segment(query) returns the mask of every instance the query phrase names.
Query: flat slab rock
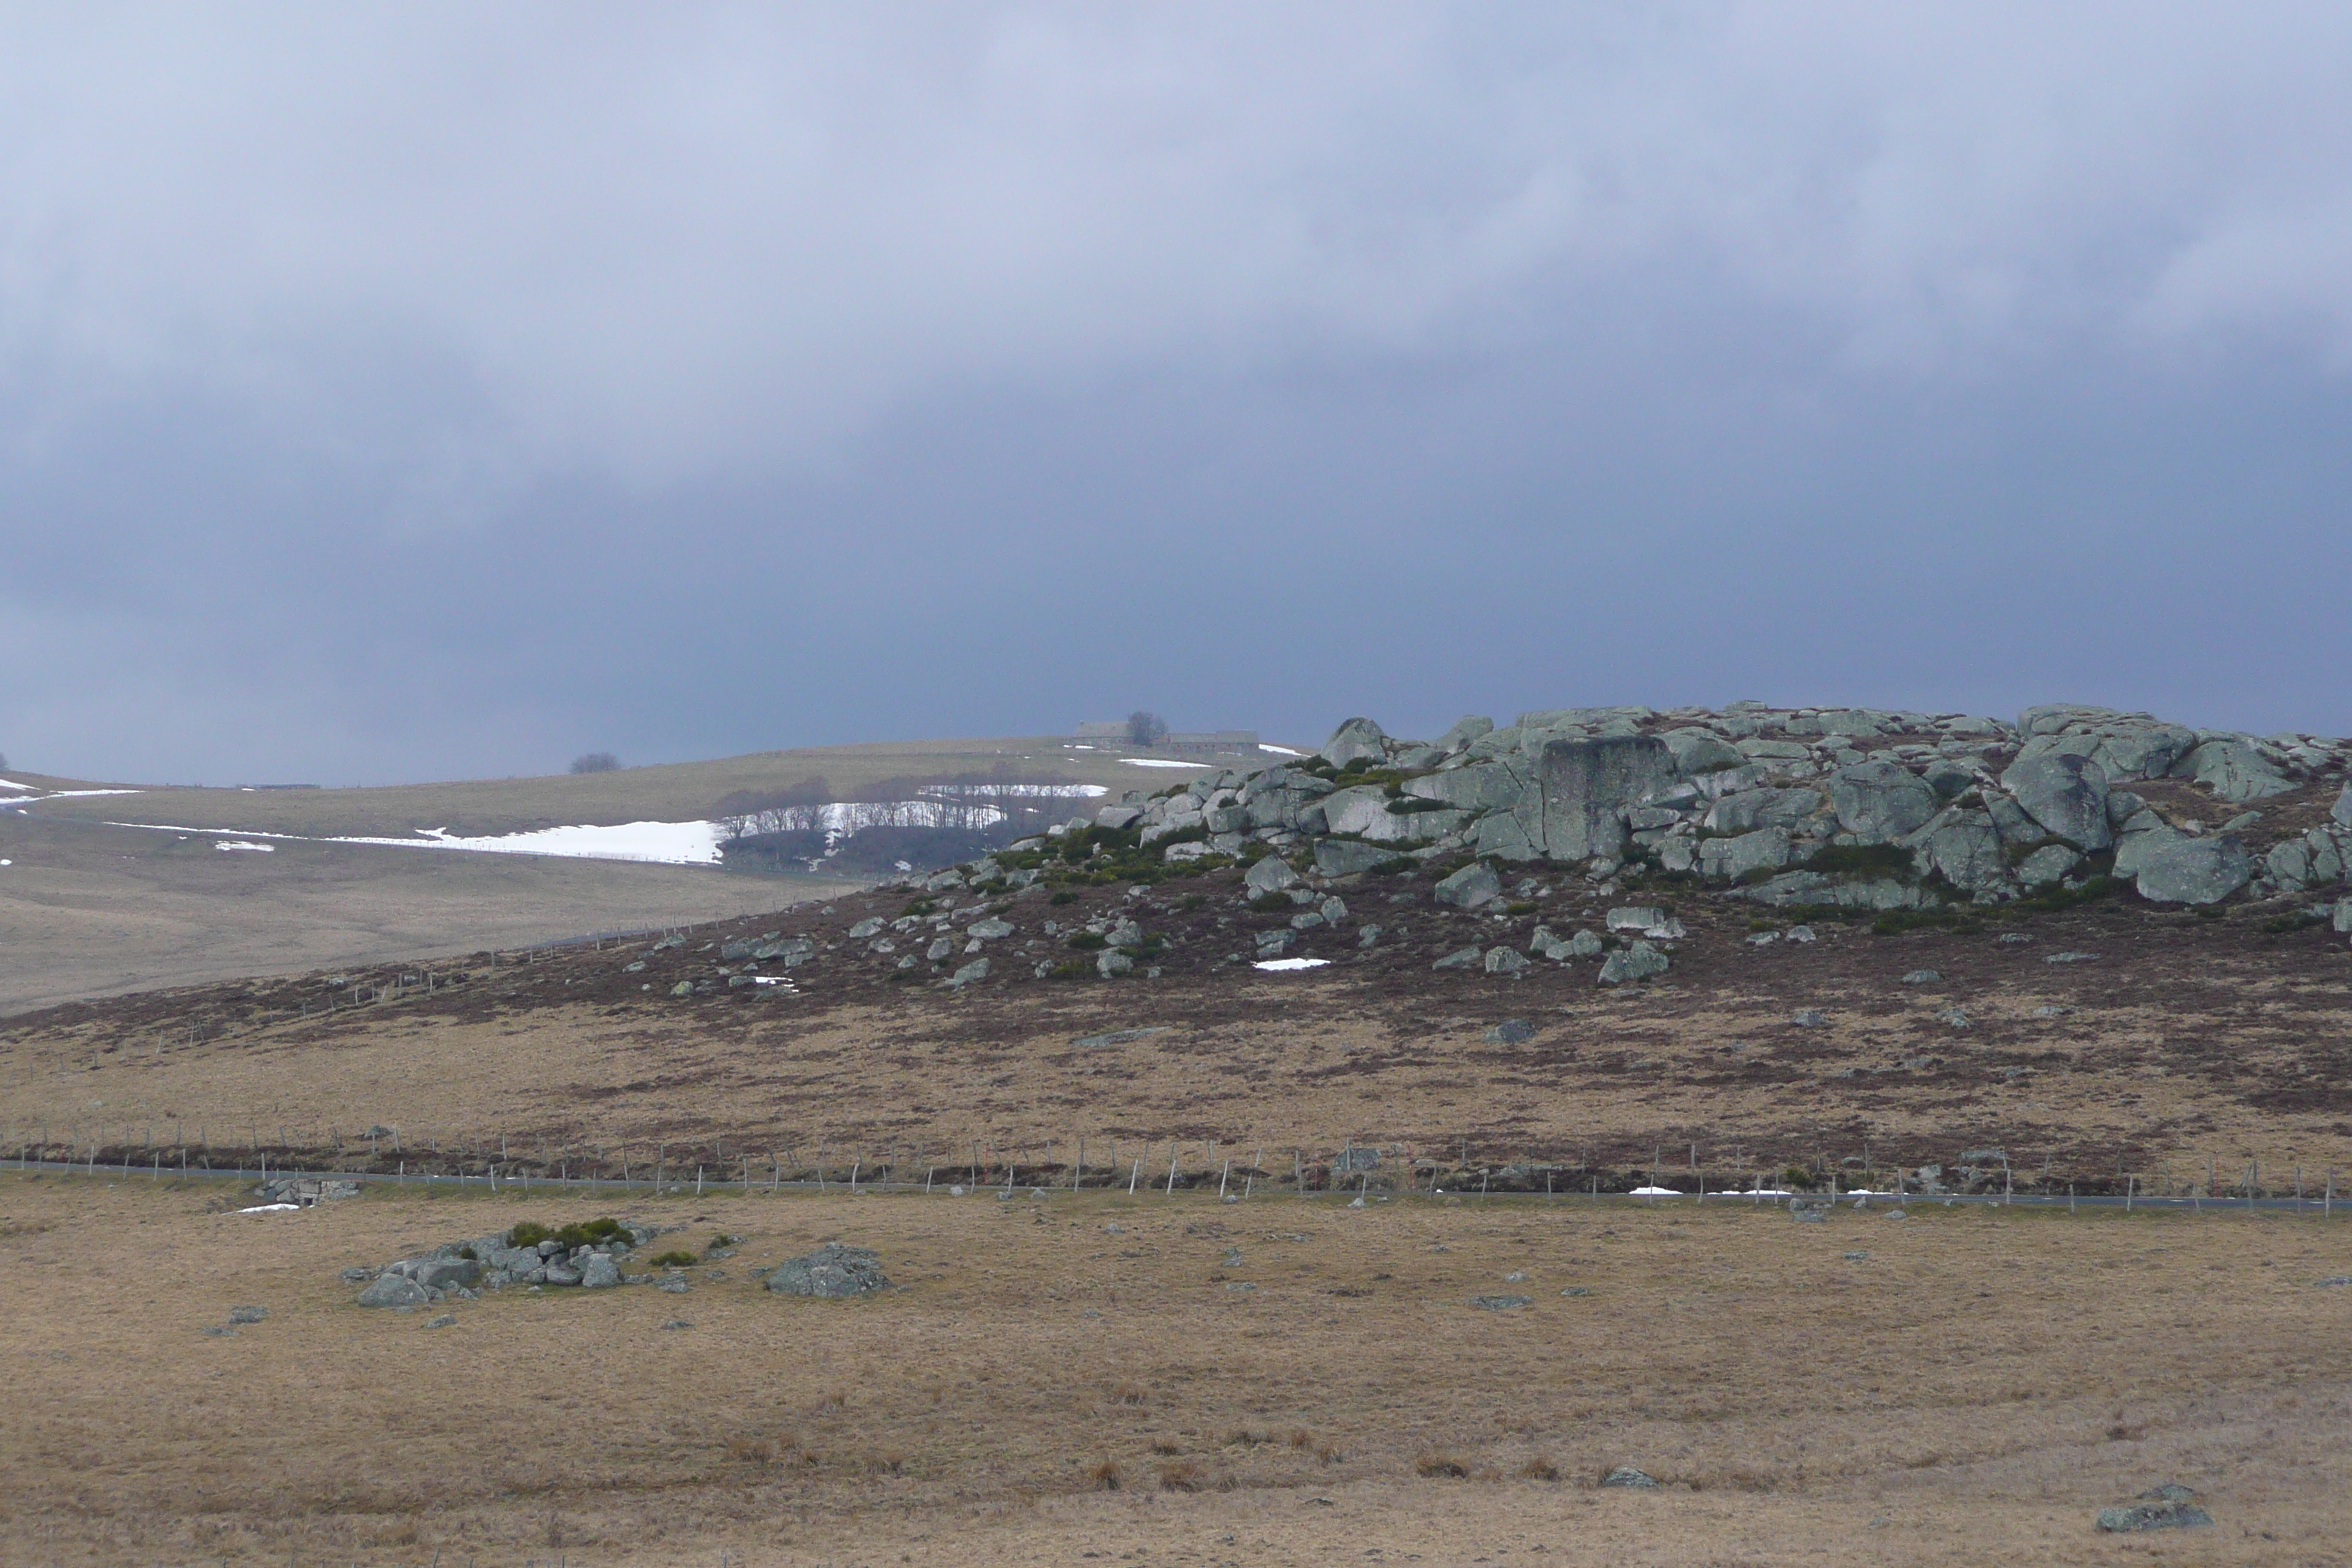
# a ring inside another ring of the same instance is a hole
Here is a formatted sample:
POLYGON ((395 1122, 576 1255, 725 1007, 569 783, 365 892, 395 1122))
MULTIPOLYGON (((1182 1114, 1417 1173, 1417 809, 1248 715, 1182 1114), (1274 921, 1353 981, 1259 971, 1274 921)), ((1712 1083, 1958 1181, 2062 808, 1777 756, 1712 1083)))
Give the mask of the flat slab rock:
POLYGON ((768 1275, 763 1281, 766 1289, 774 1293, 837 1299, 860 1296, 890 1287, 890 1282, 882 1272, 877 1253, 867 1248, 828 1243, 803 1256, 787 1260, 768 1275))
POLYGON ((2180 1500, 2136 1503, 2099 1510, 2095 1526, 2102 1532, 2137 1532, 2168 1529, 2210 1527, 2214 1521, 2205 1509, 2180 1500))

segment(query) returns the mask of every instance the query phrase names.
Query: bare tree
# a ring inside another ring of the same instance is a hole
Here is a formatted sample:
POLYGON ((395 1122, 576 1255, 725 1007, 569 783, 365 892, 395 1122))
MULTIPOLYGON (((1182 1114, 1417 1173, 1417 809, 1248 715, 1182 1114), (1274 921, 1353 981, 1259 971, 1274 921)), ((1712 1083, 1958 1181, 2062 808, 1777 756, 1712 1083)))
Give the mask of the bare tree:
POLYGON ((619 770, 621 764, 617 757, 610 752, 595 752, 576 756, 570 765, 570 772, 574 774, 588 774, 619 770))
POLYGON ((1139 747, 1149 747, 1166 736, 1169 728, 1165 721, 1158 714, 1145 710, 1138 710, 1130 713, 1127 721, 1127 735, 1131 744, 1139 747))

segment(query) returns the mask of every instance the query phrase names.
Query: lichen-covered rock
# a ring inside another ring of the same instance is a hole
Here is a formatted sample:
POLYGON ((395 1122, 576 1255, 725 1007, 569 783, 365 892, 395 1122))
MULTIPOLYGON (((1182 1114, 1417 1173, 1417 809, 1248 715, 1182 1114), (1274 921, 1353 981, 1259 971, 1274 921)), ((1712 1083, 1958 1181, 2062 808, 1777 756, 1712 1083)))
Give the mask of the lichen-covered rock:
POLYGON ((890 1282, 882 1272, 877 1253, 871 1249, 828 1242, 808 1254, 786 1261, 763 1279, 764 1289, 773 1293, 835 1299, 856 1297, 890 1287, 890 1282))
POLYGON ((1867 844, 1896 842, 1919 829, 1936 816, 1941 803, 1925 781, 1898 764, 1883 762, 1864 762, 1838 769, 1828 777, 1828 791, 1842 829, 1867 844))
POLYGON ((1636 982, 1666 973, 1670 967, 1669 958, 1646 942, 1636 941, 1626 949, 1611 954, 1599 973, 1597 984, 1612 985, 1636 982))
POLYGON ((2137 837, 2149 841, 2134 858, 2137 889, 2143 897, 2155 900, 2200 905, 2217 903, 2243 887, 2252 878, 2252 857, 2233 835, 2200 838, 2164 828, 2137 837))
POLYGON ((1483 861, 1474 861, 1440 880, 1434 887, 1433 895, 1438 902, 1467 910, 1477 909, 1500 898, 1502 889, 1499 879, 1493 868, 1483 861))
MULTIPOLYGON (((1581 741, 1548 741, 1537 757, 1536 775, 1539 786, 1541 837, 1536 847, 1554 860, 1576 861, 1597 858, 1620 858, 1626 842, 1625 811, 1676 782, 1673 753, 1655 737, 1632 735, 1581 741)), ((1527 813, 1514 813, 1524 827, 1527 813)))
POLYGON ((387 1273, 368 1285, 357 1297, 357 1305, 370 1308, 394 1308, 421 1306, 433 1300, 432 1293, 423 1285, 404 1276, 387 1273))
POLYGON ((2290 791, 2295 786, 2251 744, 2238 740, 2209 740, 2186 755, 2172 770, 2175 775, 2191 778, 2222 800, 2236 803, 2247 802, 2290 791))
POLYGON ((1357 717, 1341 721, 1318 753, 1335 767, 1344 769, 1351 762, 1367 758, 1376 761, 1384 759, 1386 736, 1381 726, 1368 718, 1357 717))
POLYGON ((2084 756, 2053 752, 2014 762, 2002 774, 2000 782, 2028 816, 2049 834, 2069 841, 2084 850, 2096 851, 2113 843, 2107 811, 2107 786, 2105 773, 2084 756))

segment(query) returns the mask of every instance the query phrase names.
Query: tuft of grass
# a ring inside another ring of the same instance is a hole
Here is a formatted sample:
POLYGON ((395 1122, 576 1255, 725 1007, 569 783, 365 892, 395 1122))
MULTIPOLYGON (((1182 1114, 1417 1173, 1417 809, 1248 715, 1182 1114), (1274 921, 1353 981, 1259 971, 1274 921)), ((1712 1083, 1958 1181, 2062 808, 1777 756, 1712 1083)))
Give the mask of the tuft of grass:
POLYGON ((1116 1384, 1111 1392, 1115 1403, 1123 1405, 1139 1406, 1148 1403, 1148 1390, 1130 1381, 1116 1384))
POLYGON ((1538 1455, 1530 1458, 1518 1468, 1517 1473, 1519 1479, 1544 1481, 1558 1481, 1561 1473, 1547 1456, 1538 1455))
POLYGON ((1150 1446, 1150 1452, 1158 1456, 1175 1456, 1181 1452, 1181 1446, 1170 1439, 1154 1440, 1150 1446))
POLYGON ((1196 1462, 1187 1459, 1180 1459, 1158 1466, 1157 1476, 1160 1489, 1171 1492, 1193 1492, 1200 1489, 1202 1480, 1202 1470, 1196 1462))
POLYGON ((672 1249, 649 1259, 650 1268, 685 1268, 697 1266, 701 1260, 696 1254, 680 1249, 672 1249))
POLYGON ((739 1246, 742 1238, 737 1236, 722 1232, 715 1235, 706 1245, 705 1251, 710 1251, 724 1247, 739 1246))
POLYGON ((1465 1479, 1470 1473, 1468 1467, 1452 1455, 1434 1450, 1424 1450, 1415 1460, 1414 1468, 1417 1474, 1428 1479, 1465 1479))
POLYGON ((1310 1447, 1312 1440, 1309 1433, 1305 1428, 1294 1428, 1288 1435, 1288 1446, 1295 1449, 1305 1449, 1310 1447))
POLYGON ((1116 1460, 1106 1459, 1094 1466, 1086 1473, 1096 1489, 1116 1491, 1121 1489, 1125 1475, 1121 1467, 1116 1460))

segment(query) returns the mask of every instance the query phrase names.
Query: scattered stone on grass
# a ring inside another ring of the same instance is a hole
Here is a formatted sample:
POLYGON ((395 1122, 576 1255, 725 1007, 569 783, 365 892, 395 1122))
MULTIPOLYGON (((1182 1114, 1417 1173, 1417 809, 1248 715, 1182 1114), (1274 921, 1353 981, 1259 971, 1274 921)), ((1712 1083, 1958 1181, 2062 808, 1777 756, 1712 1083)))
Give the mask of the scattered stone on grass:
POLYGON ((248 1324, 261 1322, 268 1318, 268 1309, 257 1306, 234 1306, 228 1315, 228 1322, 232 1324, 248 1324))
POLYGON ((877 1254, 871 1249, 828 1242, 808 1254, 786 1261, 768 1275, 763 1282, 766 1289, 774 1293, 836 1299, 861 1296, 888 1287, 890 1283, 882 1272, 877 1254))
POLYGON ((1660 1488, 1660 1483, 1654 1478, 1638 1468, 1628 1465, 1619 1465, 1609 1471, 1600 1484, 1604 1487, 1652 1489, 1660 1488))
POLYGON ((2160 1530, 2210 1527, 2214 1523, 2209 1512, 2200 1506, 2184 1501, 2137 1502, 2134 1504, 2100 1510, 2096 1517, 2096 1529, 2103 1532, 2142 1532, 2160 1530))
POLYGON ((455 1315, 446 1313, 426 1321, 422 1326, 426 1329, 438 1329, 455 1326, 458 1321, 455 1315))
POLYGON ((1493 1294, 1474 1297, 1469 1304, 1475 1309, 1493 1311, 1513 1310, 1531 1304, 1532 1297, 1512 1294, 1493 1294))

